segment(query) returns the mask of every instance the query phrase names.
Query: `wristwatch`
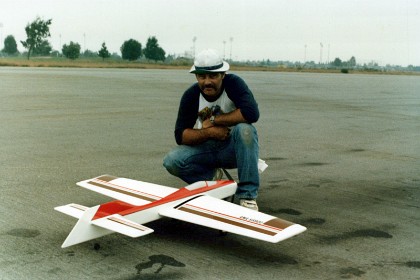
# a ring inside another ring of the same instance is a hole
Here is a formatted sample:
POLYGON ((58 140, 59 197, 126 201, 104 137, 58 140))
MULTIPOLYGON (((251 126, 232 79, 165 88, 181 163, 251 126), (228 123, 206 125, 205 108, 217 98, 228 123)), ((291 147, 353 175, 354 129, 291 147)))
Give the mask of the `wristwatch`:
POLYGON ((210 121, 214 126, 215 124, 215 116, 214 115, 210 117, 210 121))

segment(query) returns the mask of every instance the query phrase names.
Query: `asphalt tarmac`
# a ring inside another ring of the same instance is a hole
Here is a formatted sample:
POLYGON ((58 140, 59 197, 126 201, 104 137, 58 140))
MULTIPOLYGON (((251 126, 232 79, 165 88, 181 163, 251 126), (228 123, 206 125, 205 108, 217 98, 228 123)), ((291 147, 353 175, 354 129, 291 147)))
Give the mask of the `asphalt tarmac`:
POLYGON ((304 225, 309 229, 301 235, 277 244, 273 244, 231 234, 221 237, 217 231, 171 219, 163 219, 146 225, 156 231, 152 234, 136 239, 114 234, 64 249, 60 246, 77 221, 52 209, 72 202, 92 207, 111 199, 78 187, 75 182, 104 174, 108 174, 177 187, 185 186, 182 181, 168 174, 162 165, 162 158, 175 144, 173 129, 181 94, 195 79, 187 71, 169 70, 64 69, 38 68, 0 68, 0 190, 0 279, 303 279, 420 279, 420 76, 280 73, 266 72, 237 72, 251 88, 259 104, 261 118, 255 125, 259 133, 260 157, 270 165, 262 175, 258 203, 261 211, 304 225))

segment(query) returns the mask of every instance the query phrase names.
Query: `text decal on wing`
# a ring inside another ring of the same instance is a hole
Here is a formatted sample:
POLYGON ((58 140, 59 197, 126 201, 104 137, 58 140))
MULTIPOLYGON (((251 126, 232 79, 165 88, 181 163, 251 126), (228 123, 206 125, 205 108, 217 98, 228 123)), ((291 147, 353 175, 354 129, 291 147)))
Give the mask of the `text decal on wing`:
POLYGON ((240 219, 251 222, 259 224, 263 224, 263 221, 261 221, 254 219, 243 216, 241 216, 240 219))
POLYGON ((230 216, 220 213, 205 209, 200 208, 192 205, 185 205, 177 209, 179 210, 211 219, 247 229, 268 235, 273 236, 279 233, 284 228, 278 228, 272 225, 273 224, 268 225, 263 223, 257 223, 250 221, 245 220, 230 216))

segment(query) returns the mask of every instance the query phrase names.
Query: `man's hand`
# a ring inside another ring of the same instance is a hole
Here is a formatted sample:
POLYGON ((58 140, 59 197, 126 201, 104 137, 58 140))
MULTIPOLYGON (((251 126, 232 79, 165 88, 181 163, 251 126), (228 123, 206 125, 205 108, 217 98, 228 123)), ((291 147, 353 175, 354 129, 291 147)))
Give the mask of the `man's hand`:
POLYGON ((214 126, 214 125, 210 120, 210 118, 205 119, 202 123, 202 128, 204 129, 209 128, 214 126))

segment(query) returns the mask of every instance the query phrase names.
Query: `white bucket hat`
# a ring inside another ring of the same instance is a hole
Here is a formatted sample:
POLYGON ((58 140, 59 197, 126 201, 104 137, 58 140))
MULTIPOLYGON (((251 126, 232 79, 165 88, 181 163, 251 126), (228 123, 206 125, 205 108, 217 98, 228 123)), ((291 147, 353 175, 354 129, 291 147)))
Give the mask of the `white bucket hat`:
POLYGON ((190 70, 190 73, 197 74, 201 73, 218 72, 225 72, 229 70, 229 64, 221 58, 219 54, 216 51, 212 49, 202 50, 195 58, 194 63, 190 70))

